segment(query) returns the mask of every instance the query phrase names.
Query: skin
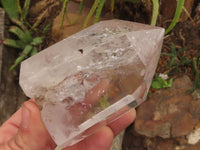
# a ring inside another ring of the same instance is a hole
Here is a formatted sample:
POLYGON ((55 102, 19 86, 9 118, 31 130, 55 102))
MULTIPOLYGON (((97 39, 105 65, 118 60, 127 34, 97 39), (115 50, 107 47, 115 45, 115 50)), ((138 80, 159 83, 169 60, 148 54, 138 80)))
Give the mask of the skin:
MULTIPOLYGON (((0 150, 55 150, 56 145, 52 139, 44 125, 43 120, 42 122, 40 111, 36 104, 35 104, 34 100, 26 101, 18 111, 0 127, 0 150)), ((86 138, 80 142, 72 146, 62 149, 65 150, 109 150, 112 143, 114 137, 132 123, 135 118, 136 114, 135 110, 131 108, 131 110, 113 122, 103 127, 98 131, 92 135, 86 138)), ((106 90, 108 83, 107 81, 103 81, 88 93, 86 97, 86 103, 95 103, 94 101, 98 100, 101 96, 106 90), (103 89, 103 93, 99 93, 99 89, 103 89)))

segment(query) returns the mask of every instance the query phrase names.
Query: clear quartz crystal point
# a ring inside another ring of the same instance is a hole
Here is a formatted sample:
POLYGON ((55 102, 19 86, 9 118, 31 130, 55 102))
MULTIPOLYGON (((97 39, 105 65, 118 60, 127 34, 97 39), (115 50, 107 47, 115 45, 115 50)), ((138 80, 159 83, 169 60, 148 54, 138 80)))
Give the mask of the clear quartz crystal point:
POLYGON ((126 21, 118 20, 109 20, 100 22, 89 27, 59 42, 22 62, 20 74, 20 85, 27 96, 34 99, 41 109, 41 115, 47 129, 57 145, 62 147, 69 146, 76 143, 95 132, 101 127, 111 122, 128 111, 131 107, 135 107, 143 102, 147 95, 157 64, 160 54, 163 40, 164 32, 163 28, 126 21))

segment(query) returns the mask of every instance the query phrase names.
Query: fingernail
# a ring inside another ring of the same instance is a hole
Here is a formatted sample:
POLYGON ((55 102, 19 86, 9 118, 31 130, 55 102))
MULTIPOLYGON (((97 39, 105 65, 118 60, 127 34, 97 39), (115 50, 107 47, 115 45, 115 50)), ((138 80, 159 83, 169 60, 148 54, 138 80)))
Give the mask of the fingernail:
POLYGON ((25 129, 27 129, 29 125, 30 116, 30 112, 29 111, 25 105, 23 105, 22 108, 22 121, 21 126, 25 129))

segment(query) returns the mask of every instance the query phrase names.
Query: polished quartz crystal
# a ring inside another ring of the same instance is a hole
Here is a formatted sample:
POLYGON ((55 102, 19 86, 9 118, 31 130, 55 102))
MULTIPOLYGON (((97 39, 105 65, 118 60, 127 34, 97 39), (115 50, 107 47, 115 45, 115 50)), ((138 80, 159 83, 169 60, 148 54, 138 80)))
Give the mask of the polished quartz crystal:
POLYGON ((161 51, 164 32, 163 28, 126 21, 118 20, 109 20, 97 23, 59 42, 22 62, 20 74, 20 84, 23 90, 28 97, 35 99, 41 110, 42 118, 50 134, 58 146, 69 146, 76 143, 95 132, 100 128, 116 119, 123 114, 130 110, 130 108, 135 107, 142 103, 145 99, 153 77, 161 51))

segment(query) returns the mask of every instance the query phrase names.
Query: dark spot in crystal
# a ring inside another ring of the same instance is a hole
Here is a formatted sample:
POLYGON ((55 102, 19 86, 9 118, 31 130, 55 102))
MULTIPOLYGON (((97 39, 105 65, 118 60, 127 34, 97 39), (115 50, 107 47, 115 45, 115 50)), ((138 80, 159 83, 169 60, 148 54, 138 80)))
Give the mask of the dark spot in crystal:
POLYGON ((83 54, 83 49, 79 49, 78 51, 82 54, 83 54))
POLYGON ((117 56, 117 53, 113 53, 113 56, 117 56))

